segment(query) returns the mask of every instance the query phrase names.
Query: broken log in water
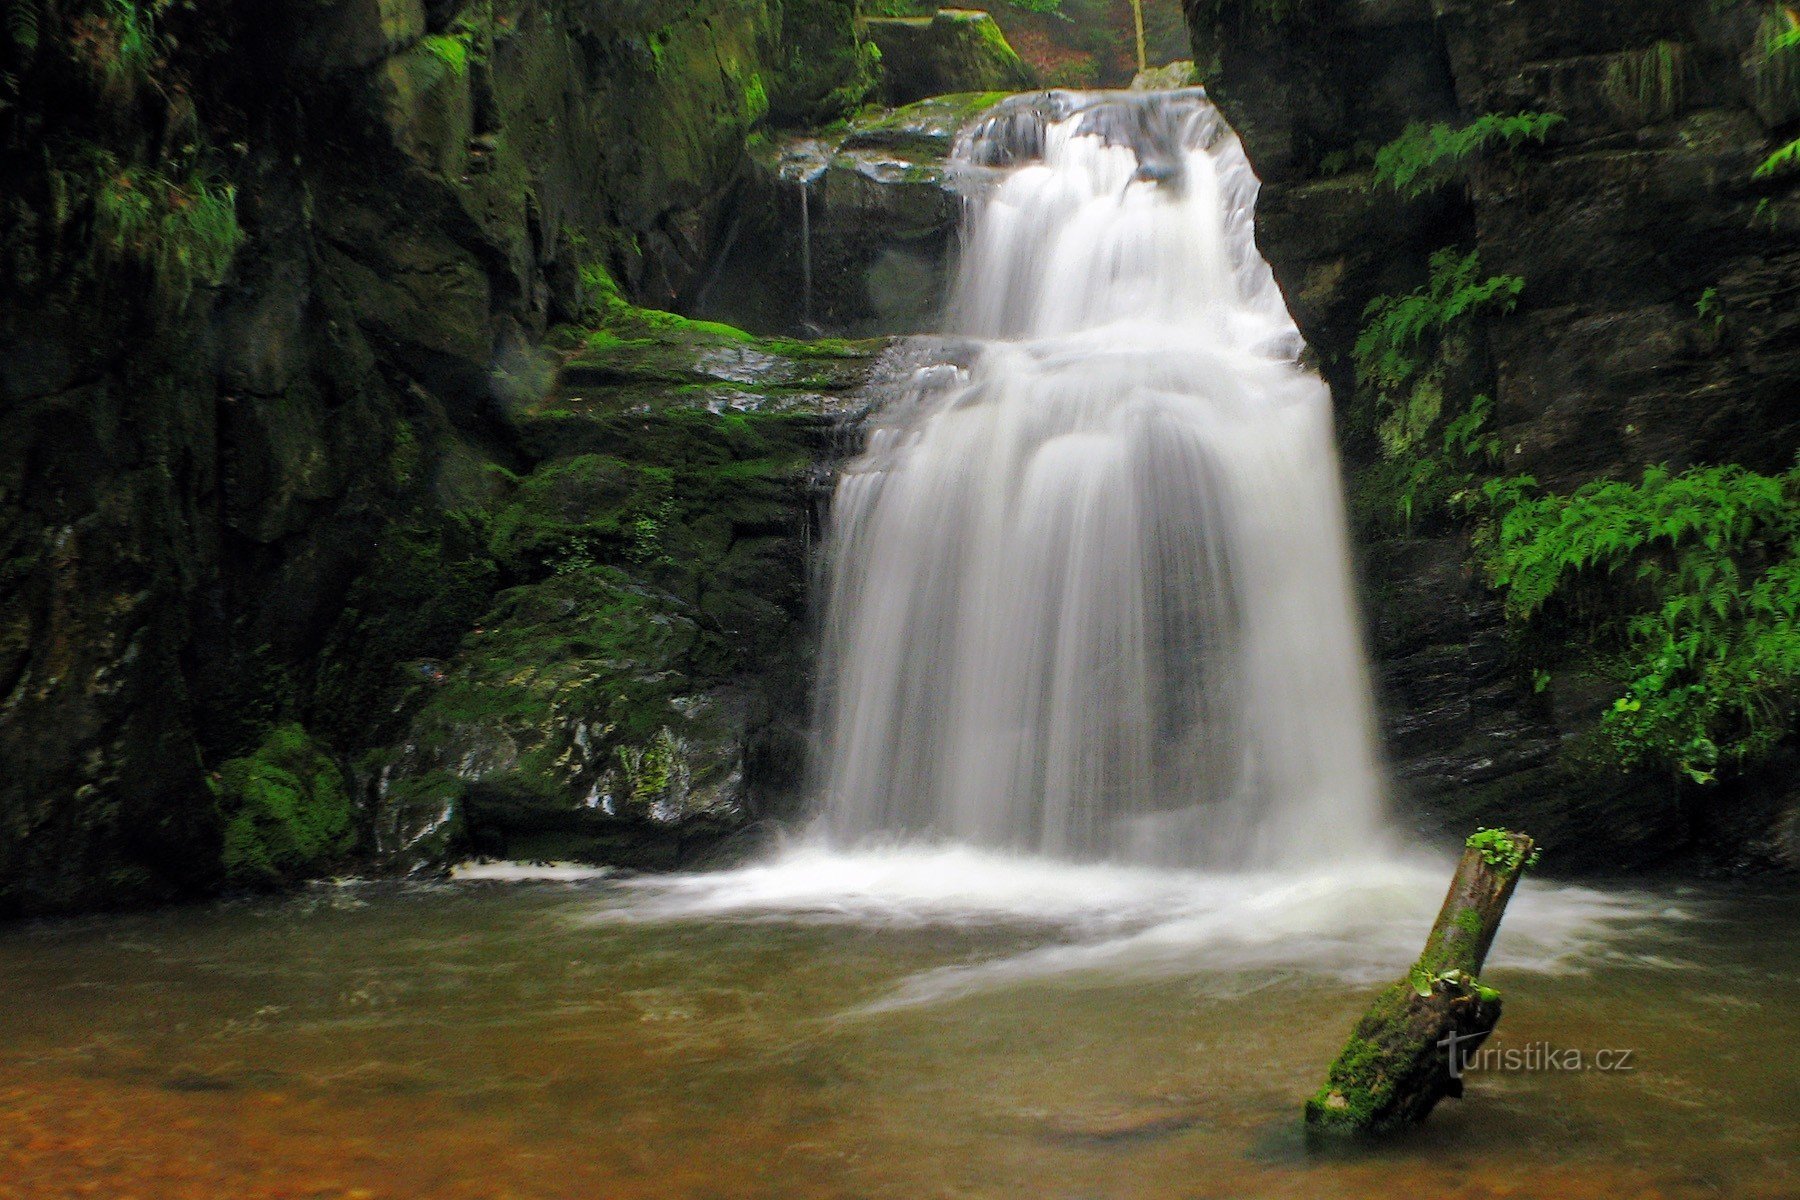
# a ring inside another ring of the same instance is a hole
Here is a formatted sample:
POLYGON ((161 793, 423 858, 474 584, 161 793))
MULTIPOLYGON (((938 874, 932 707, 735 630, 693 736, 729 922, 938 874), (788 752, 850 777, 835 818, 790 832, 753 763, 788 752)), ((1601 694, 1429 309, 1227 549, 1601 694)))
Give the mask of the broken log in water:
POLYGON ((1533 839, 1519 833, 1484 829, 1471 837, 1419 960, 1404 978, 1382 992, 1361 1019, 1329 1073, 1324 1087, 1304 1105, 1308 1128, 1330 1133, 1379 1135, 1423 1120, 1442 1097, 1462 1095, 1461 1069, 1499 1021, 1500 995, 1476 979, 1519 877, 1535 859, 1533 839))

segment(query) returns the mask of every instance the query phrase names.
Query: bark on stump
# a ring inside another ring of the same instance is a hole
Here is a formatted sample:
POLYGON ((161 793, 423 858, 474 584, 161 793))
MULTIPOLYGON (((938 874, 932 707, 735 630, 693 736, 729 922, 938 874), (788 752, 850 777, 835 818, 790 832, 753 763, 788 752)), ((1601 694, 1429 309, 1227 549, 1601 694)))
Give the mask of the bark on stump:
POLYGON ((1461 1069, 1495 1026, 1502 1010, 1499 995, 1476 979, 1520 875, 1534 859, 1534 844, 1528 836, 1503 830, 1481 830, 1470 839, 1421 956, 1406 977, 1382 991, 1362 1018, 1319 1092, 1305 1103, 1305 1118, 1309 1129, 1335 1134, 1369 1135, 1386 1133, 1423 1120, 1442 1097, 1462 1095, 1461 1069))

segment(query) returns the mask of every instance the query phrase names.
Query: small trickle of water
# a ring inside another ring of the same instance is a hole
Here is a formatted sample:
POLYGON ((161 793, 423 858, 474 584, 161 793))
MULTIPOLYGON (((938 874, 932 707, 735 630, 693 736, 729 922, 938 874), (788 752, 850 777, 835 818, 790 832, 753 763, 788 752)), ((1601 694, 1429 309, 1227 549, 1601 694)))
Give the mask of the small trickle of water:
POLYGON ((803 325, 810 326, 812 319, 812 270, 811 257, 812 241, 810 227, 810 182, 803 176, 798 183, 800 215, 800 253, 802 284, 801 317, 803 325))
POLYGON ((1057 94, 1010 99, 962 135, 955 157, 971 196, 951 323, 977 347, 965 370, 933 372, 875 419, 864 454, 844 471, 835 499, 824 664, 823 824, 837 843, 904 834, 1074 858, 1241 867, 1288 865, 1370 851, 1381 842, 1381 788, 1366 667, 1352 591, 1328 389, 1297 360, 1304 346, 1252 234, 1258 184, 1236 137, 1199 89, 1155 94, 1057 94))

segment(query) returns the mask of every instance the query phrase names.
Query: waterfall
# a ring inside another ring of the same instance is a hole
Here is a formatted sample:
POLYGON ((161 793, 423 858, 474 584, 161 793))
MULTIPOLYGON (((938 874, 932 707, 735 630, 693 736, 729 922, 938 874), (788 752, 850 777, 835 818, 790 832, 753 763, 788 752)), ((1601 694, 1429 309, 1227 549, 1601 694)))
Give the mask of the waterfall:
POLYGON ((815 767, 825 833, 837 845, 906 838, 1128 863, 1246 868, 1299 864, 1373 850, 1381 841, 1382 789, 1367 671, 1352 586, 1328 388, 1299 359, 1304 345, 1252 234, 1258 183, 1235 135, 1199 89, 1160 93, 1058 93, 1010 98, 963 133, 954 154, 968 199, 960 274, 951 302, 949 352, 871 420, 865 452, 844 470, 833 503, 820 705, 822 743, 815 767))

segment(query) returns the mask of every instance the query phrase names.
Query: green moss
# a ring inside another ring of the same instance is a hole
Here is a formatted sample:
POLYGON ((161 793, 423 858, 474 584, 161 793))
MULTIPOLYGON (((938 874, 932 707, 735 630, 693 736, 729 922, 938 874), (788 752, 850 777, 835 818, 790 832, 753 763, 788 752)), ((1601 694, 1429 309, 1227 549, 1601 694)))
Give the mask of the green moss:
POLYGON ((298 725, 283 725, 273 730, 253 754, 224 762, 215 775, 215 794, 224 824, 222 862, 227 879, 236 885, 261 888, 285 886, 327 872, 342 862, 355 845, 351 806, 343 771, 298 725))
POLYGON ((390 477, 396 490, 402 490, 409 486, 414 479, 420 463, 421 453, 419 442, 410 425, 404 421, 398 421, 394 427, 393 444, 390 454, 390 477))
POLYGON ((1303 1106, 1307 1124, 1325 1130, 1360 1134, 1384 1132, 1383 1114, 1394 1108, 1396 1088, 1402 1081, 1393 1068, 1410 1060, 1410 1054, 1399 1054, 1407 1034, 1407 1015, 1416 998, 1411 988, 1400 982, 1385 988, 1368 1010, 1328 1072, 1326 1083, 1303 1106))
POLYGON ((447 657, 490 602, 500 579, 489 550, 488 520, 479 514, 465 513, 392 524, 382 535, 367 569, 352 585, 322 653, 308 706, 313 726, 341 746, 375 745, 397 734, 412 709, 433 688, 433 660, 447 657))

